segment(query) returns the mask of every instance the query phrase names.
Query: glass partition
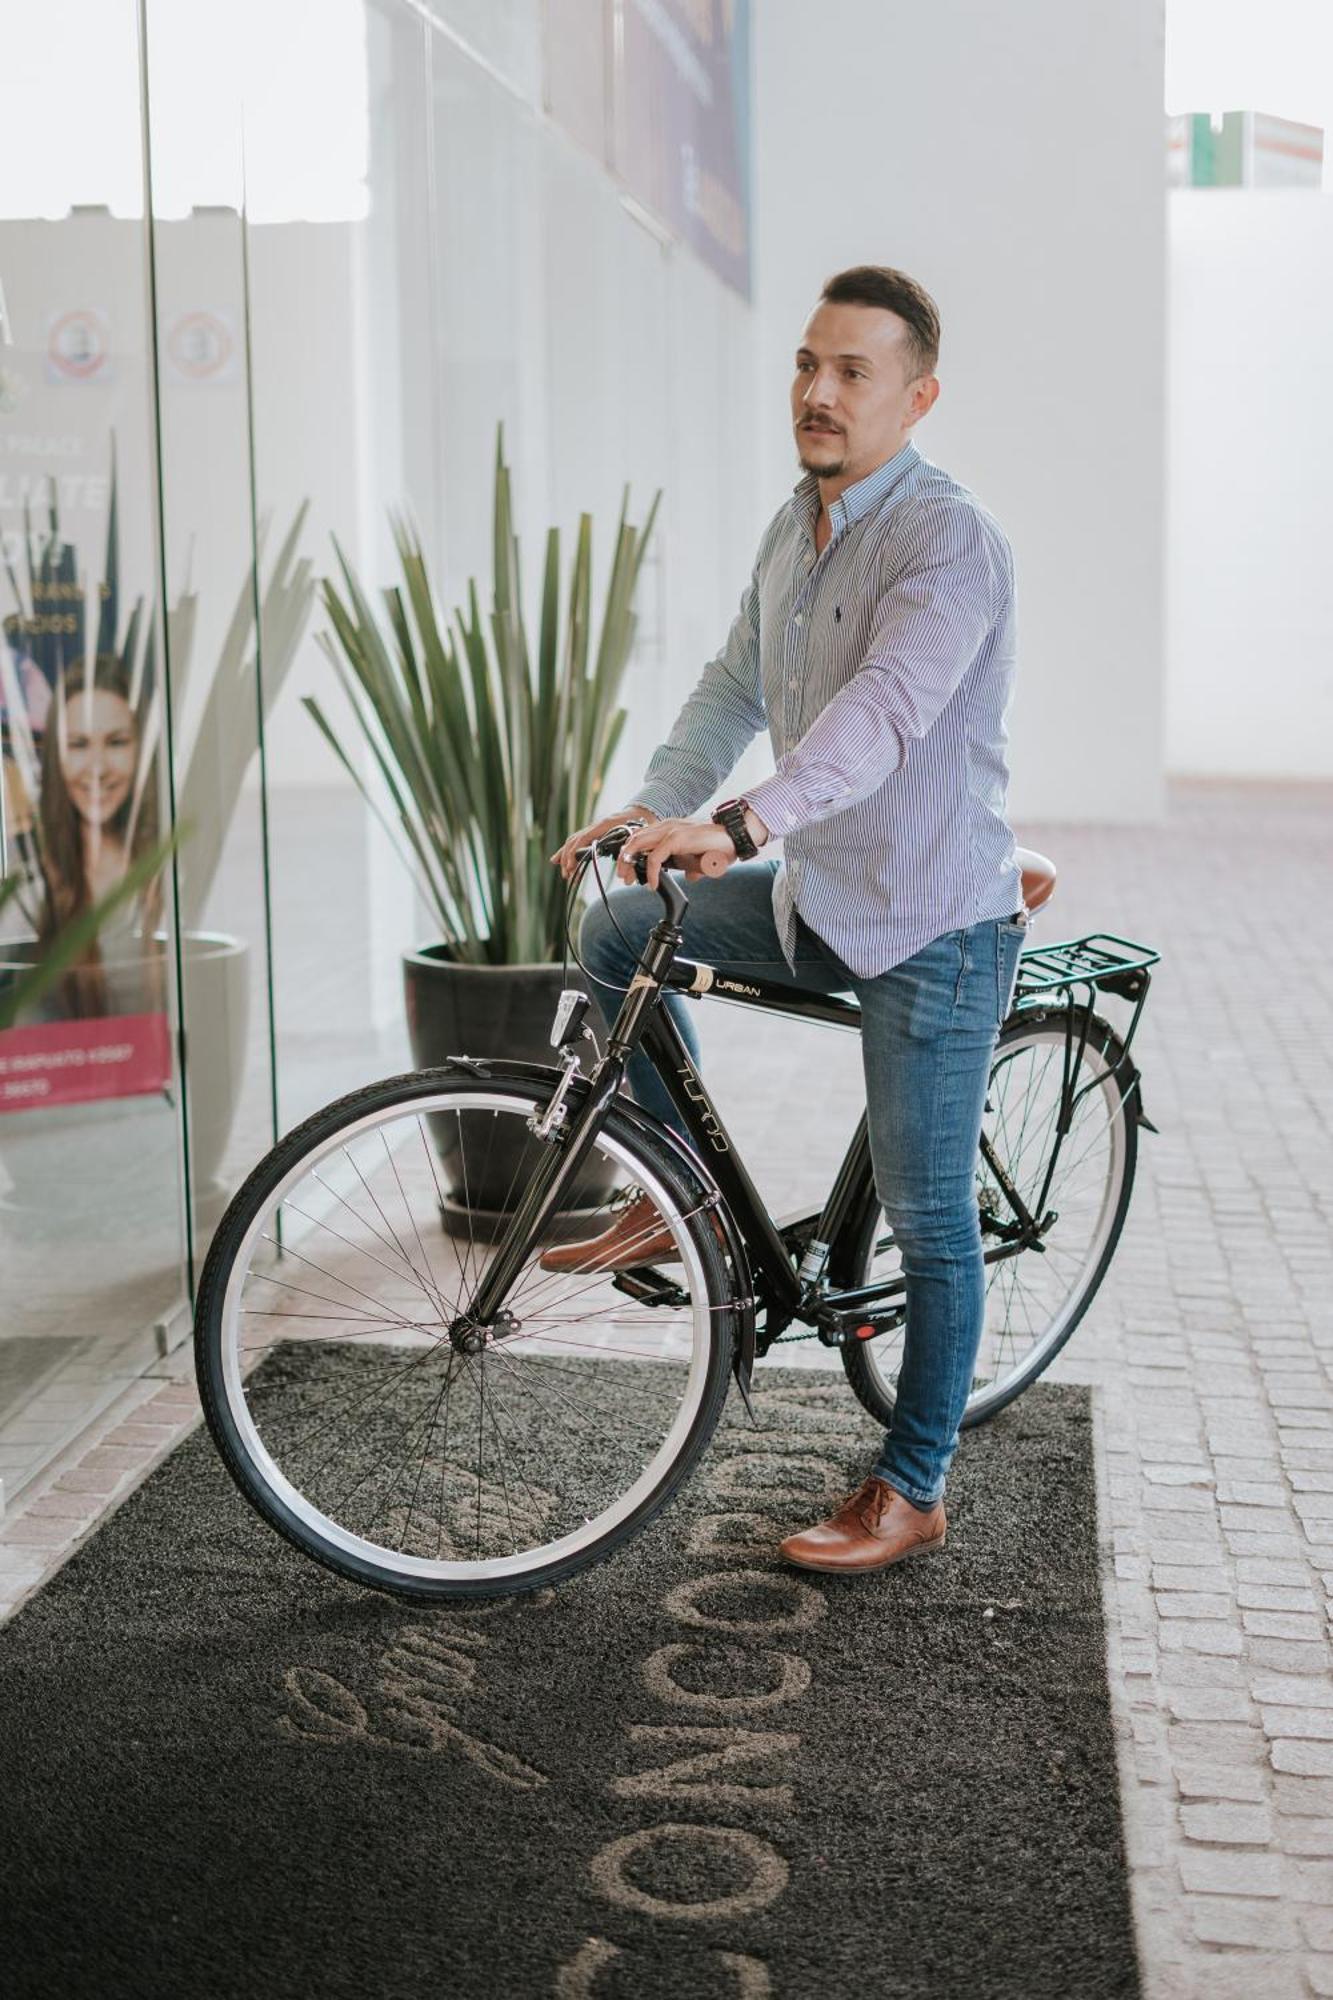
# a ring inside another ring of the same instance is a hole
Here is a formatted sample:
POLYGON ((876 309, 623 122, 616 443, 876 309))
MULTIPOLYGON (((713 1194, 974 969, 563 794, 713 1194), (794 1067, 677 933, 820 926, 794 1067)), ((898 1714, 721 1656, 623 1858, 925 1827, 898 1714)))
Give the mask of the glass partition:
POLYGON ((743 45, 744 8, 653 7, 624 42, 608 0, 239 0, 227 10, 182 8, 170 0, 55 0, 22 13, 6 44, 9 162, 0 197, 0 570, 4 868, 24 881, 0 915, 0 998, 49 949, 58 917, 111 888, 155 836, 178 827, 176 857, 108 920, 94 955, 0 1038, 0 1478, 25 1479, 93 1405, 189 1330, 189 1297, 227 1199, 273 1138, 346 1088, 409 1065, 403 954, 440 935, 409 868, 377 745, 354 721, 331 594, 360 586, 392 646, 385 591, 402 580, 397 533, 415 537, 446 628, 475 581, 483 618, 492 601, 494 458, 503 426, 529 624, 535 625, 547 528, 560 529, 565 591, 582 514, 592 517, 592 615, 599 620, 622 502, 640 523, 660 488, 664 499, 637 588, 637 630, 609 799, 629 788, 728 622, 752 559, 750 315, 734 221, 743 178, 705 146, 676 71, 685 36, 725 154, 737 131, 723 70, 743 45), (672 108, 624 168, 625 119, 657 78, 672 108), (54 147, 41 108, 58 99, 68 113, 54 147))
POLYGON ((12 885, 0 919, 0 1478, 10 1500, 76 1431, 179 1335, 188 1277, 181 1193, 181 1108, 175 1052, 175 887, 170 867, 143 874, 170 821, 169 706, 163 640, 180 600, 163 602, 159 566, 137 10, 132 0, 58 0, 41 10, 19 9, 6 26, 6 171, 0 183, 0 277, 5 309, 0 355, 0 757, 0 871, 12 885), (51 966, 71 925, 121 890, 121 900, 58 976, 19 1005, 24 970, 51 966), (48 107, 60 104, 59 142, 53 140, 48 107))

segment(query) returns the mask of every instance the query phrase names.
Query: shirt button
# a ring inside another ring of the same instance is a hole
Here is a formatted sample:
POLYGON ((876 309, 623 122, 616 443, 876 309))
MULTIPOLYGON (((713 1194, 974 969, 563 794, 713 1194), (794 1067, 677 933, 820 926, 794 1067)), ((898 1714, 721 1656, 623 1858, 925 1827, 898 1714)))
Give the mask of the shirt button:
POLYGON ((799 626, 803 624, 804 620, 804 614, 798 611, 794 616, 793 623, 799 626))
POLYGON ((789 690, 795 692, 798 686, 798 682, 796 678, 791 678, 788 683, 789 690))

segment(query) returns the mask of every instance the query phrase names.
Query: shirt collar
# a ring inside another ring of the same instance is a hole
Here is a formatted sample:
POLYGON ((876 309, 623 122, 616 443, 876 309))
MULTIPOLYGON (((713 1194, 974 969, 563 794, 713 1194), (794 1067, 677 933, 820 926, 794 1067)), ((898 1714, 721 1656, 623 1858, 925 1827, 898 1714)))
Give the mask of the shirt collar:
MULTIPOLYGON (((829 517, 834 537, 875 509, 897 486, 909 470, 918 462, 919 454, 909 438, 897 453, 859 481, 845 489, 829 508, 829 517)), ((808 526, 813 526, 819 507, 818 476, 807 472, 793 489, 797 512, 808 526)))

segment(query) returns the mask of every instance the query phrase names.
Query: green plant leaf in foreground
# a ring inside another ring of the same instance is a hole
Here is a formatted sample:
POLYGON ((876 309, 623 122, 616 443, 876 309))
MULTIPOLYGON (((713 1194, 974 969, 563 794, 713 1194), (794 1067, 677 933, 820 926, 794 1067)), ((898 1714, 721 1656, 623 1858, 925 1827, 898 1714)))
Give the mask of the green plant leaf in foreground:
MULTIPOLYGON (((0 986, 0 1032, 13 1025, 20 1013, 30 1008, 79 961, 106 922, 149 883, 163 867, 184 833, 179 826, 174 833, 140 856, 127 871, 119 884, 94 906, 69 922, 48 946, 39 962, 23 968, 13 983, 0 986)), ((20 893, 23 878, 12 876, 0 881, 0 912, 20 893)))
POLYGON ((303 701, 338 760, 382 822, 430 908, 442 940, 459 963, 500 965, 550 962, 561 956, 565 885, 547 858, 575 828, 594 818, 626 716, 619 699, 635 636, 634 597, 661 496, 655 495, 642 528, 630 523, 626 488, 596 633, 594 627, 591 517, 580 517, 563 607, 559 532, 550 528, 545 541, 536 647, 530 645, 524 616, 519 543, 514 524, 512 479, 497 427, 493 513, 493 575, 489 614, 483 614, 475 579, 449 620, 438 618, 420 535, 405 517, 390 515, 403 582, 381 592, 388 635, 345 553, 335 542, 341 579, 324 578, 321 595, 331 629, 319 635, 356 726, 352 739, 335 727, 322 700, 303 701), (358 735, 369 760, 364 767, 348 746, 358 735))

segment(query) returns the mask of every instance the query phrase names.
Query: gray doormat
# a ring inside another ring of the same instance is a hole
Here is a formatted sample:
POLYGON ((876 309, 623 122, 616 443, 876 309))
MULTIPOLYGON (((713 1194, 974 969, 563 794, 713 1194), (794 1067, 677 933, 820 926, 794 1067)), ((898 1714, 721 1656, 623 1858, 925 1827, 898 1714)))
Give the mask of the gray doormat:
POLYGON ((1088 1401, 1083 1390, 1042 1385, 962 1445, 950 1490, 951 1538, 940 1554, 867 1579, 804 1578, 775 1561, 772 1542, 860 1482, 879 1440, 839 1376, 764 1372, 756 1433, 734 1398, 700 1475, 647 1533, 603 1567, 539 1597, 459 1610, 420 1609, 365 1592, 312 1566, 252 1518, 201 1433, 186 1442, 0 1636, 0 1946, 7 1995, 416 2000, 766 2000, 946 2000, 955 1995, 1059 2000, 1138 1995, 1104 1658, 1088 1401))

